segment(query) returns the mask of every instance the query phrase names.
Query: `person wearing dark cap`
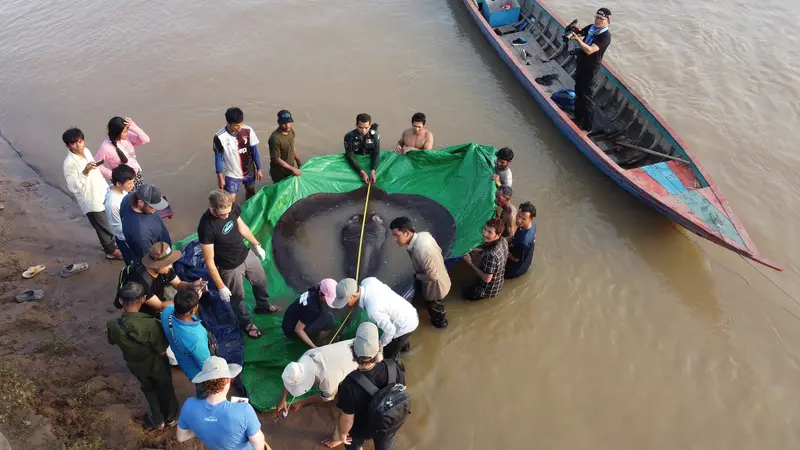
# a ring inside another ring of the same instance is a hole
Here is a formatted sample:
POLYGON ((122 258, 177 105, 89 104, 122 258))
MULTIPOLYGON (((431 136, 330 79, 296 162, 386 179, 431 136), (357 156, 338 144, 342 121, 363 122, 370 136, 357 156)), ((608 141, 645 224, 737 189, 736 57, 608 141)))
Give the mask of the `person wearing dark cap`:
POLYGON ((289 110, 280 110, 277 115, 278 128, 271 133, 268 142, 270 158, 270 176, 275 184, 276 183, 291 176, 300 176, 302 172, 299 168, 302 164, 296 149, 295 138, 295 132, 293 129, 293 119, 289 110))
POLYGON ((611 41, 611 34, 609 30, 611 11, 607 8, 599 8, 596 13, 593 24, 585 27, 578 33, 573 33, 569 38, 578 44, 579 48, 577 56, 575 77, 575 95, 576 95, 574 116, 577 124, 585 131, 591 131, 594 100, 595 76, 601 65, 603 56, 611 41))
POLYGON ((360 175, 364 183, 376 183, 376 171, 380 161, 380 134, 378 131, 378 124, 373 123, 370 115, 366 113, 359 113, 356 118, 356 128, 347 133, 344 137, 344 147, 346 160, 353 170, 360 175), (370 155, 370 170, 369 174, 362 169, 354 155, 370 155))
POLYGON ((171 239, 168 231, 157 211, 165 210, 169 205, 159 189, 150 184, 144 184, 125 197, 120 204, 120 214, 123 234, 134 260, 141 260, 155 243, 164 242, 171 245, 171 239))

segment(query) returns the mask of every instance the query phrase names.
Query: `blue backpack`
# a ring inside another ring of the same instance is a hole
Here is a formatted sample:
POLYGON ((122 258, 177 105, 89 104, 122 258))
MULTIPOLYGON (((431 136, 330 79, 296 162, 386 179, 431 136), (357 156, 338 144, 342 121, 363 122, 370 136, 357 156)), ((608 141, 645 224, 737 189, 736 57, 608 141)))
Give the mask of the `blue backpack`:
POLYGON ((570 112, 574 111, 575 107, 575 102, 576 96, 574 91, 570 89, 561 89, 553 94, 550 99, 559 106, 562 110, 570 112))

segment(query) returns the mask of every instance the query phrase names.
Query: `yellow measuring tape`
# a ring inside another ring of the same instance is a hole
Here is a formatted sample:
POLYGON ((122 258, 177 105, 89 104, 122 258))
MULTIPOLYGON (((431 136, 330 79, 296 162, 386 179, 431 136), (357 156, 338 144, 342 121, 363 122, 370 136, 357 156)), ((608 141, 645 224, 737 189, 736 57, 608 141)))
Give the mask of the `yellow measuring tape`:
MULTIPOLYGON (((360 270, 360 264, 362 252, 363 240, 368 207, 371 190, 371 182, 368 185, 363 215, 358 249, 356 273, 355 279, 357 284, 359 280, 360 270)), ((341 325, 333 336, 329 343, 329 344, 333 343, 336 338, 344 326, 348 321, 350 316, 355 308, 351 306, 347 315, 341 325)), ((287 408, 291 407, 296 397, 292 396, 287 408)), ((286 415, 288 415, 288 408, 286 411, 286 415)))

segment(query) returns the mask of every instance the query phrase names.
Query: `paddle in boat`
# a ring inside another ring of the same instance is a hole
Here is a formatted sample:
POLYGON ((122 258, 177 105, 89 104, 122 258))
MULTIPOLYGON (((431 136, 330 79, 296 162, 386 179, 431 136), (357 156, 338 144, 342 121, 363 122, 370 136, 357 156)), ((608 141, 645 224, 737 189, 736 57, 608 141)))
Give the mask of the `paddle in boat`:
POLYGON ((533 98, 574 145, 605 173, 630 193, 692 232, 745 257, 777 270, 782 270, 777 264, 762 257, 740 221, 734 214, 720 190, 679 137, 605 62, 597 74, 594 106, 593 127, 589 132, 582 131, 562 109, 553 99, 566 95, 573 89, 576 58, 571 51, 577 45, 564 40, 565 23, 536 0, 463 0, 469 12, 489 42, 533 98))

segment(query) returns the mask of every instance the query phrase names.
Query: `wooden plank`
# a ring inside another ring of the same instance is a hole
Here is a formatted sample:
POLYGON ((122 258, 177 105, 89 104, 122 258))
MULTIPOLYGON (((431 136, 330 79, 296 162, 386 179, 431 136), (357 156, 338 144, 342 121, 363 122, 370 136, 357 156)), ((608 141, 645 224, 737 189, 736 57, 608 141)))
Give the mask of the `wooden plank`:
POLYGON ((626 171, 627 173, 634 182, 648 192, 657 197, 665 197, 670 195, 669 191, 668 191, 641 168, 637 168, 626 171))
POLYGON ((646 153, 663 157, 663 158, 682 162, 686 164, 692 164, 689 161, 676 157, 655 151, 642 147, 624 142, 625 141, 617 141, 616 143, 622 146, 636 150, 646 153))
POLYGON ((643 170, 667 190, 669 193, 674 195, 686 192, 686 189, 677 177, 672 172, 670 168, 663 162, 642 167, 640 168, 643 170))
POLYGON ((693 173, 690 166, 678 161, 669 161, 665 163, 671 168, 673 172, 682 183, 684 187, 688 190, 700 189, 702 186, 693 173))

